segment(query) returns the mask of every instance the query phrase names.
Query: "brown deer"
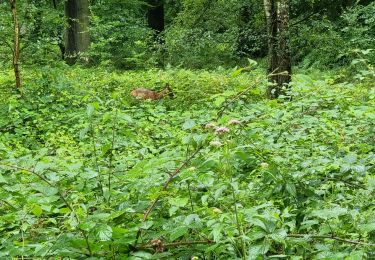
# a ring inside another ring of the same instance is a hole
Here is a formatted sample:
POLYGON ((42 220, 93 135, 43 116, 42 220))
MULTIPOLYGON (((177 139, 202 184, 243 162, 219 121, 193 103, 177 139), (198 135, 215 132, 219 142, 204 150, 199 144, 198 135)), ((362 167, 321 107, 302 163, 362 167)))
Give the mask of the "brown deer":
POLYGON ((137 99, 144 99, 157 100, 162 98, 168 95, 171 98, 175 97, 174 96, 174 94, 169 84, 167 83, 162 91, 158 92, 154 91, 144 88, 138 88, 131 91, 131 95, 137 99))

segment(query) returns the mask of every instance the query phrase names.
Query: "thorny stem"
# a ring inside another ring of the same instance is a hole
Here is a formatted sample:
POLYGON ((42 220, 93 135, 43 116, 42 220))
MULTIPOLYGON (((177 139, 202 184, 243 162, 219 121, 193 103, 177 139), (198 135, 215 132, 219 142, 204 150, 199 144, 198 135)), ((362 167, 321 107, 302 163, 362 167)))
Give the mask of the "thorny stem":
MULTIPOLYGON (((152 212, 158 202, 161 198, 162 194, 162 192, 167 190, 169 186, 177 175, 181 172, 181 170, 189 164, 201 150, 204 147, 203 146, 199 147, 182 163, 174 172, 170 174, 168 179, 167 180, 164 184, 159 195, 155 198, 148 208, 144 215, 141 222, 145 222, 148 218, 152 212)), ((137 232, 136 239, 134 245, 135 248, 142 233, 142 228, 139 228, 137 232)))
POLYGON ((93 149, 94 157, 95 166, 99 175, 99 185, 101 192, 102 196, 104 193, 102 181, 102 177, 98 162, 98 158, 97 153, 95 139, 96 139, 94 125, 93 127, 92 118, 90 123, 91 133, 92 145, 93 149))
POLYGON ((108 189, 109 195, 108 200, 110 203, 111 195, 111 186, 113 171, 113 154, 114 150, 116 133, 117 121, 118 110, 116 108, 115 110, 115 116, 113 121, 112 130, 112 136, 110 153, 109 158, 109 164, 108 183, 108 189))
POLYGON ((321 235, 302 234, 288 234, 287 237, 298 238, 304 238, 323 239, 328 239, 335 240, 346 243, 357 245, 367 246, 371 247, 375 247, 375 244, 371 243, 361 242, 363 241, 351 240, 335 236, 321 235))
MULTIPOLYGON (((236 223, 239 235, 241 238, 242 253, 242 257, 244 260, 246 256, 245 251, 245 247, 244 242, 242 236, 242 232, 241 225, 239 219, 238 211, 237 206, 237 200, 234 188, 232 185, 230 185, 232 189, 232 194, 234 205, 234 210, 236 223)), ((233 180, 231 176, 231 183, 233 183, 233 180)))
MULTIPOLYGON (((177 242, 169 243, 162 244, 162 246, 166 248, 182 246, 188 245, 203 244, 213 244, 214 242, 210 240, 202 240, 200 241, 181 241, 177 242)), ((151 244, 146 244, 138 247, 138 249, 143 249, 152 248, 155 246, 151 244)))
POLYGON ((191 190, 190 185, 190 181, 188 181, 187 184, 189 195, 190 202, 192 214, 194 212, 194 208, 192 198, 191 190))

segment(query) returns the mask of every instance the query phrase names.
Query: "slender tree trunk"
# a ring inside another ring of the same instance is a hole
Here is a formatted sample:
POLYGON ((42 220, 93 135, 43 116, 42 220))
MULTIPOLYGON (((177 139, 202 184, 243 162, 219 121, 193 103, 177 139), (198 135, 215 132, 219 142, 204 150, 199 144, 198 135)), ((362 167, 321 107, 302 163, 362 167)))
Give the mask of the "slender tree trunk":
POLYGON ((157 34, 161 33, 164 29, 165 25, 164 18, 164 1, 162 0, 150 0, 147 2, 151 5, 148 10, 147 14, 147 18, 149 27, 153 29, 157 34))
POLYGON ((264 4, 266 16, 267 29, 268 39, 268 66, 267 73, 269 76, 269 80, 270 82, 274 82, 278 79, 275 75, 275 71, 277 71, 278 66, 277 43, 277 11, 276 4, 274 0, 264 0, 264 4))
POLYGON ((21 76, 19 60, 20 60, 20 27, 18 22, 16 4, 16 0, 9 0, 10 5, 11 9, 14 28, 13 50, 13 56, 12 65, 14 70, 15 78, 16 85, 17 89, 20 89, 22 84, 21 83, 21 76))
MULTIPOLYGON (((278 76, 278 86, 284 87, 288 86, 291 80, 291 59, 290 46, 289 23, 289 0, 280 0, 278 4, 278 29, 279 33, 278 38, 278 48, 279 70, 280 74, 278 76)), ((284 93, 281 92, 277 93, 277 96, 284 93)))
MULTIPOLYGON (((79 54, 83 53, 88 50, 90 45, 89 22, 89 4, 88 0, 66 0, 65 5, 65 14, 67 19, 68 27, 66 28, 65 41, 65 58, 67 63, 71 65, 75 63, 79 54)), ((87 59, 82 61, 87 62, 87 59)))
POLYGON ((270 84, 267 90, 267 96, 270 98, 276 98, 285 91, 282 90, 291 82, 291 62, 289 36, 289 0, 264 0, 264 4, 266 17, 268 38, 268 56, 269 62, 267 72, 270 84))

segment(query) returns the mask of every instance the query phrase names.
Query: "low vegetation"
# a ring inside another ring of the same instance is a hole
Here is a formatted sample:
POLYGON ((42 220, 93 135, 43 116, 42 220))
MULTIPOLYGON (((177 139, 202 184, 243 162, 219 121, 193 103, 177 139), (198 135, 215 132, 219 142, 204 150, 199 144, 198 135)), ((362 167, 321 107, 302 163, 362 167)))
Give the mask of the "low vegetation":
POLYGON ((348 260, 375 259, 375 0, 233 0, 229 1, 207 0, 0 0, 0 260, 47 259, 161 259, 194 260, 237 259, 250 260, 283 259, 299 260, 306 259, 348 260))
MULTIPOLYGON (((263 98, 266 85, 264 71, 218 70, 212 72, 169 69, 119 73, 105 71, 101 69, 71 69, 63 66, 59 69, 35 69, 27 71, 22 99, 17 92, 4 91, 2 98, 0 148, 1 161, 0 192, 3 213, 0 219, 1 235, 0 257, 16 256, 48 258, 56 256, 73 259, 89 256, 113 258, 121 257, 137 259, 204 258, 233 259, 240 256, 255 260, 259 257, 301 259, 307 256, 328 259, 360 259, 373 256, 375 223, 373 202, 375 185, 374 168, 374 141, 375 91, 366 84, 346 82, 345 75, 313 73, 306 75, 296 73, 290 98, 277 101, 263 98), (130 97, 131 88, 142 86, 162 90, 165 82, 170 82, 177 98, 154 101, 138 101, 130 97)), ((3 91, 12 80, 11 73, 3 72, 1 84, 3 91)))

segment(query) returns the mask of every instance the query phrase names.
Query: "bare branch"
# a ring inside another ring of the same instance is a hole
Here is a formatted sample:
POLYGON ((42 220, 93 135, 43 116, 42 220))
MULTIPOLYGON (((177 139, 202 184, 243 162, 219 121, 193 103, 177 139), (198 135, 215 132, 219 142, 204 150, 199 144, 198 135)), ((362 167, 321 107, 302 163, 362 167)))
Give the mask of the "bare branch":
POLYGON ((287 237, 299 238, 303 238, 322 239, 329 239, 338 241, 351 244, 358 245, 366 246, 375 247, 375 244, 371 243, 361 242, 363 241, 351 240, 335 236, 324 235, 320 235, 302 234, 288 234, 287 237))

